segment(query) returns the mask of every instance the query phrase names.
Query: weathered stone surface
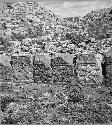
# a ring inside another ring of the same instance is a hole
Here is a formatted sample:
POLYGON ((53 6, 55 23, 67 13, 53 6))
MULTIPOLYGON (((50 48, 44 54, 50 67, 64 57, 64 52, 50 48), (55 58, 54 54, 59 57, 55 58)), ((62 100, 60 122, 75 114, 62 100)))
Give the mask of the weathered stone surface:
POLYGON ((13 71, 13 82, 14 82, 29 81, 30 83, 33 79, 32 69, 31 58, 28 56, 12 56, 11 59, 11 64, 13 71))
POLYGON ((81 82, 83 82, 83 84, 97 84, 95 85, 100 84, 102 83, 102 74, 101 61, 96 58, 98 58, 95 54, 91 54, 92 53, 88 54, 82 54, 78 56, 77 63, 77 70, 78 76, 81 82))

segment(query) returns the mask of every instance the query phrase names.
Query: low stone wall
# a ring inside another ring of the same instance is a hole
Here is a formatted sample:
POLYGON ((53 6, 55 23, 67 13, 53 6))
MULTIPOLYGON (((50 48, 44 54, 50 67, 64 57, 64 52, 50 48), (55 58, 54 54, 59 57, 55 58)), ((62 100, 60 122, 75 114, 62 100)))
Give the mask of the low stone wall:
POLYGON ((77 66, 76 64, 77 69, 78 77, 81 82, 81 83, 86 84, 95 84, 97 85, 102 83, 102 73, 101 62, 100 58, 98 61, 97 57, 98 55, 93 54, 89 53, 91 54, 80 54, 78 57, 77 62, 77 66))

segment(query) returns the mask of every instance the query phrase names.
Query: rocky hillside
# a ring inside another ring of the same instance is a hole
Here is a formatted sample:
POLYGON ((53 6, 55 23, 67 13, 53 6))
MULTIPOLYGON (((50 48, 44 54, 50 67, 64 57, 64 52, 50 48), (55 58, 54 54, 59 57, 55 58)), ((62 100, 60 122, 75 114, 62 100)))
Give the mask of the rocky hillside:
POLYGON ((92 12, 83 17, 85 23, 83 24, 87 25, 88 29, 88 35, 91 37, 96 38, 96 40, 108 38, 111 38, 112 36, 111 37, 112 29, 112 8, 106 8, 108 9, 103 9, 95 11, 92 12))
POLYGON ((57 16, 52 12, 41 6, 36 2, 22 2, 10 3, 0 3, 0 88, 2 124, 63 124, 87 124, 85 123, 92 124, 104 124, 112 122, 112 55, 111 20, 111 8, 92 12, 82 18, 75 18, 63 19, 57 16))
POLYGON ((23 52, 24 53, 28 53, 33 54, 37 52, 49 52, 76 53, 80 53, 80 51, 91 49, 95 52, 98 52, 97 48, 101 50, 101 48, 95 47, 92 47, 94 42, 95 46, 99 46, 100 45, 96 45, 103 42, 104 43, 103 48, 107 46, 111 46, 111 26, 112 28, 111 20, 112 16, 111 12, 111 8, 95 11, 92 12, 81 18, 76 17, 72 18, 74 21, 70 21, 70 17, 69 19, 62 19, 50 11, 36 3, 28 2, 30 3, 18 2, 20 3, 16 3, 8 4, 10 3, 2 4, 4 3, 1 4, 0 31, 1 35, 0 40, 0 53, 4 52, 8 54, 19 53, 23 52))
POLYGON ((73 44, 77 45, 78 50, 88 50, 94 53, 105 53, 111 47, 112 43, 112 12, 112 8, 105 8, 107 9, 102 9, 94 11, 93 11, 90 13, 89 13, 83 17, 78 19, 77 21, 74 19, 76 19, 75 17, 71 18, 66 18, 66 20, 73 22, 75 21, 76 24, 76 22, 78 23, 78 27, 80 27, 80 32, 78 32, 78 35, 73 35, 71 40, 70 40, 73 44))
POLYGON ((70 22, 68 24, 67 20, 62 19, 57 16, 49 10, 37 4, 39 3, 35 2, 37 3, 30 2, 26 3, 22 2, 17 2, 19 3, 2 3, 0 7, 1 9, 0 20, 0 29, 1 37, 0 50, 5 51, 8 53, 19 53, 19 51, 22 52, 35 53, 36 51, 40 52, 45 51, 55 51, 60 51, 59 48, 61 48, 60 43, 66 40, 68 40, 68 38, 66 38, 66 34, 69 33, 73 32, 74 28, 74 24, 70 22), (49 47, 47 46, 48 44, 49 46, 49 47), (57 48, 56 50, 54 49, 57 48))

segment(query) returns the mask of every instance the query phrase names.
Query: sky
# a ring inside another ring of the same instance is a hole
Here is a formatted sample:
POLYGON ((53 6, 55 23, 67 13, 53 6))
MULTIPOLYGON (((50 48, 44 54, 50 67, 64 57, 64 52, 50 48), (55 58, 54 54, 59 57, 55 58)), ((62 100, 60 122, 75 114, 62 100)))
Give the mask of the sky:
POLYGON ((105 8, 112 7, 112 0, 41 0, 40 3, 42 5, 54 12, 55 14, 60 16, 61 17, 70 17, 83 16, 90 12, 94 10, 105 8))
POLYGON ((45 7, 50 10, 57 15, 58 15, 63 18, 68 17, 72 17, 83 16, 92 11, 99 9, 105 8, 112 7, 112 0, 4 0, 0 0, 0 2, 5 1, 9 2, 12 1, 16 2, 17 1, 17 2, 20 1, 36 1, 40 3, 40 5, 44 6, 45 7))
POLYGON ((112 7, 112 0, 47 0, 43 1, 45 0, 41 0, 40 4, 44 6, 52 11, 57 15, 61 16, 62 17, 70 17, 83 16, 90 12, 94 10, 105 8, 112 7))

